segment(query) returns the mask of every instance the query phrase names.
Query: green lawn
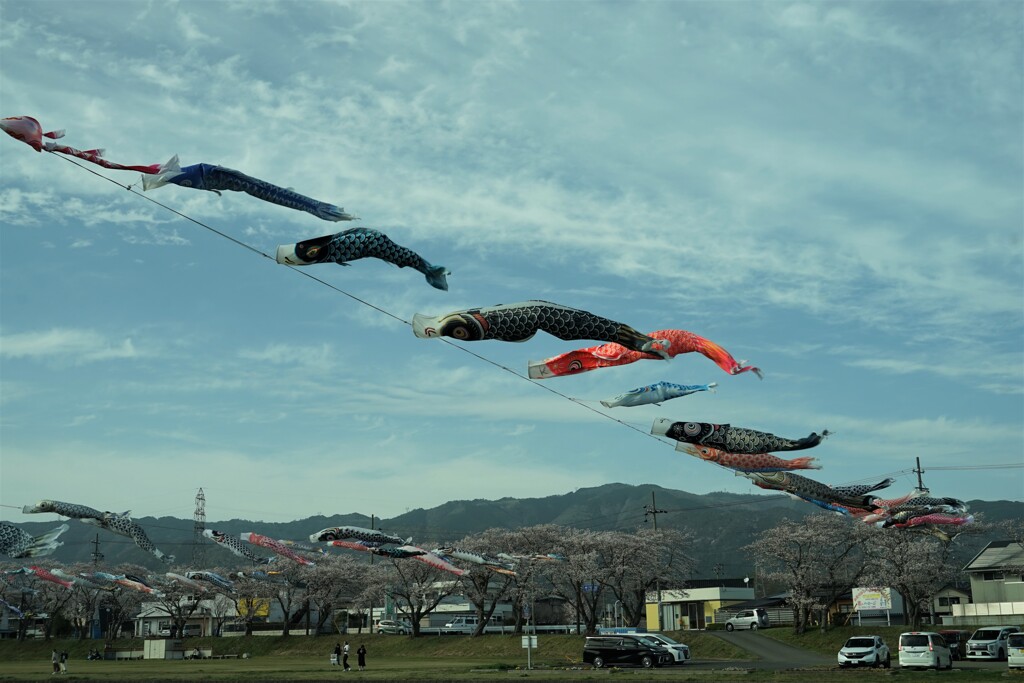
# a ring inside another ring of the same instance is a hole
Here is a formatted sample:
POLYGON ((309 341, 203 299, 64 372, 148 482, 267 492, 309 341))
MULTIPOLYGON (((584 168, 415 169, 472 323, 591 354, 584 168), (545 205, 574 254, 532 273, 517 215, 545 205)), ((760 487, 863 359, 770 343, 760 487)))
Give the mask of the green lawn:
MULTIPOLYGON (((368 650, 368 671, 345 673, 329 664, 329 656, 338 637, 243 638, 195 638, 186 640, 186 647, 212 647, 215 654, 250 653, 249 659, 185 661, 181 660, 85 661, 89 648, 103 645, 102 641, 0 641, 0 682, 51 680, 50 652, 53 648, 69 650, 69 681, 298 681, 348 679, 413 681, 430 680, 487 681, 529 678, 538 681, 568 681, 607 680, 608 676, 633 680, 764 683, 821 683, 825 678, 853 683, 894 683, 894 678, 916 683, 930 679, 934 672, 908 672, 896 670, 839 671, 834 669, 774 672, 751 671, 741 666, 728 667, 730 660, 746 656, 714 636, 698 632, 682 632, 671 635, 691 646, 695 657, 704 664, 651 670, 635 669, 593 670, 580 664, 583 636, 541 635, 533 658, 534 670, 526 671, 526 654, 519 636, 452 637, 346 636, 354 649, 363 642, 368 650), (705 662, 717 659, 722 665, 712 671, 705 662)), ((796 639, 790 629, 766 629, 762 634, 832 654, 831 643, 843 641, 852 631, 832 631, 822 637, 817 631, 796 639)), ((1008 677, 1004 671, 959 671, 952 673, 957 683, 1000 683, 1008 677)), ((116 646, 142 649, 141 639, 119 641, 116 646)), ((1010 676, 1024 683, 1024 676, 1010 676)), ((861 629, 864 633, 881 630, 861 629)))

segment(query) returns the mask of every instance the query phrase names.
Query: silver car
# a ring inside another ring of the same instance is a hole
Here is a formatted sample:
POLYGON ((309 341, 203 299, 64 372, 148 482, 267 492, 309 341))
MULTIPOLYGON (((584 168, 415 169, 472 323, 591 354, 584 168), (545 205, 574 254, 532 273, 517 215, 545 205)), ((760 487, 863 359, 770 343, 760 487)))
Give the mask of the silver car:
POLYGON ((725 627, 727 631, 732 631, 736 629, 745 629, 756 630, 759 628, 766 628, 769 624, 766 610, 762 608, 756 608, 741 611, 727 620, 725 627))
POLYGON ((1014 626, 986 626, 976 630, 967 643, 967 659, 984 659, 1000 661, 1005 660, 1009 649, 1007 643, 1009 635, 1020 630, 1014 626))

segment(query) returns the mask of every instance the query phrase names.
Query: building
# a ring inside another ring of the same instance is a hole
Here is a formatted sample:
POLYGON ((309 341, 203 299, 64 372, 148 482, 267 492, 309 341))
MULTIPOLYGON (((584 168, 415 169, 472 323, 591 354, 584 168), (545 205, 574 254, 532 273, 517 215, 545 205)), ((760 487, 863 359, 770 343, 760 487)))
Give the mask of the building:
POLYGON ((647 628, 652 631, 671 630, 704 629, 708 623, 715 623, 715 612, 732 605, 754 599, 754 589, 748 586, 748 582, 738 579, 724 579, 722 580, 696 580, 688 582, 685 588, 664 589, 659 592, 648 592, 646 600, 646 618, 647 628))
POLYGON ((953 606, 960 605, 965 605, 971 603, 971 593, 969 589, 950 584, 945 586, 937 592, 932 601, 931 611, 935 618, 936 623, 947 623, 947 618, 951 618, 953 613, 953 606))
POLYGON ((1024 545, 1017 541, 1004 540, 991 542, 962 569, 970 577, 972 603, 950 605, 952 616, 943 619, 943 623, 949 625, 986 625, 1015 624, 1024 621, 1024 545))

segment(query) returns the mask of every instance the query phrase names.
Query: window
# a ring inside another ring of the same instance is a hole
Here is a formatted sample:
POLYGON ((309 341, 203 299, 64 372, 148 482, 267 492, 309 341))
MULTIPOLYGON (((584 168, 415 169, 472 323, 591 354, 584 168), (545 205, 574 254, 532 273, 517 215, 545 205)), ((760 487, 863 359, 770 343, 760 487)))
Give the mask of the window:
POLYGON ((983 581, 1000 581, 1004 579, 1004 576, 1002 572, 988 571, 983 573, 982 578, 983 581))
POLYGON ((961 600, 960 597, 938 597, 938 603, 940 607, 944 607, 948 606, 961 604, 961 600))

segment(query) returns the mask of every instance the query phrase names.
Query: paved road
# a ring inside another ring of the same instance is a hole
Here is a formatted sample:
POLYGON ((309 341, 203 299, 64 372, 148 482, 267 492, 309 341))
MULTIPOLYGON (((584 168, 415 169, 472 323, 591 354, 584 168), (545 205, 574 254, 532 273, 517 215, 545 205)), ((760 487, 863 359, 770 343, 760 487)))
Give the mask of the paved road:
MULTIPOLYGON (((756 669, 777 670, 819 667, 838 667, 836 656, 826 656, 807 650, 789 645, 763 635, 755 631, 708 631, 708 633, 745 650, 758 659, 754 660, 733 660, 727 665, 756 669)), ((1006 662, 973 661, 953 661, 953 669, 980 670, 1007 670, 1006 662)), ((892 652, 892 668, 899 669, 897 653, 892 652)), ((707 663, 712 668, 722 668, 723 662, 707 663)))
POLYGON ((819 654, 812 651, 792 646, 762 635, 755 631, 708 631, 707 633, 749 652, 758 659, 749 662, 742 660, 744 665, 750 668, 767 669, 779 669, 817 667, 835 665, 837 659, 819 654))

